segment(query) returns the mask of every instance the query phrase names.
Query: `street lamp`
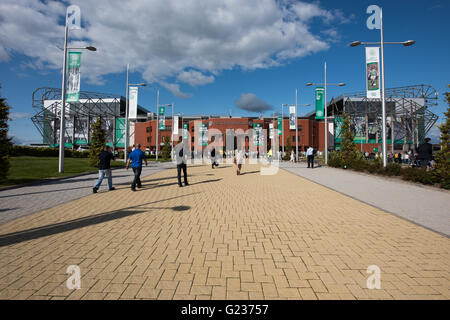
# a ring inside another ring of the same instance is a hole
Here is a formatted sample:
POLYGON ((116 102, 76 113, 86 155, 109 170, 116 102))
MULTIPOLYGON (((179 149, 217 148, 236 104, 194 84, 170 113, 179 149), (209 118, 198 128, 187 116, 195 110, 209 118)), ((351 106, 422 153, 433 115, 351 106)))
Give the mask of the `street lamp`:
MULTIPOLYGON (((355 47, 361 45, 367 46, 368 45, 381 45, 381 82, 382 86, 381 90, 382 106, 382 147, 383 167, 387 167, 387 151, 386 128, 386 116, 385 93, 385 83, 384 60, 384 44, 400 44, 404 46, 410 46, 415 44, 415 40, 408 40, 401 42, 384 42, 383 37, 383 32, 382 15, 381 13, 380 18, 381 42, 367 42, 355 41, 349 44, 350 47, 355 47)), ((394 144, 394 137, 390 139, 392 140, 392 147, 394 144)))
MULTIPOLYGON (((310 106, 310 104, 298 104, 297 101, 297 89, 296 92, 296 157, 297 159, 296 160, 298 161, 298 127, 297 107, 300 106, 310 106)), ((284 156, 285 148, 284 129, 284 107, 291 106, 288 104, 282 104, 282 138, 283 142, 282 149, 283 156, 284 156)))
POLYGON ((126 117, 125 124, 125 133, 124 154, 124 162, 128 161, 127 160, 127 153, 129 145, 129 94, 129 86, 140 86, 144 87, 148 85, 146 83, 130 84, 129 81, 129 64, 127 64, 126 91, 126 102, 125 119, 126 117))
POLYGON ((324 123, 325 131, 324 135, 325 141, 325 164, 329 163, 328 162, 328 122, 327 117, 328 119, 327 104, 327 87, 328 85, 339 86, 345 86, 345 83, 337 83, 333 84, 327 83, 327 70, 326 63, 325 61, 324 68, 324 74, 325 80, 323 84, 317 83, 307 83, 306 86, 324 86, 324 115, 325 113, 324 119, 324 123))
POLYGON ((66 76, 67 54, 68 50, 74 49, 83 50, 96 51, 96 48, 92 46, 80 47, 67 47, 68 37, 68 28, 69 30, 67 15, 66 16, 65 33, 64 46, 63 51, 64 51, 62 79, 62 87, 61 98, 62 102, 61 107, 60 129, 59 146, 59 173, 64 173, 64 147, 65 117, 66 92, 66 76))

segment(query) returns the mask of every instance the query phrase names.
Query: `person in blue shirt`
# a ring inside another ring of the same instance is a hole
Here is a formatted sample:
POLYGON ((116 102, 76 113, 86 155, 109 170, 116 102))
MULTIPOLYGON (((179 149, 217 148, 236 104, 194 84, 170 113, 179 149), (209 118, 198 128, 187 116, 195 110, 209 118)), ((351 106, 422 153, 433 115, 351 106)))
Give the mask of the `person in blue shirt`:
POLYGON ((144 160, 147 167, 147 161, 144 152, 139 149, 141 148, 140 144, 137 144, 136 148, 130 153, 127 162, 126 167, 127 171, 130 165, 130 163, 134 174, 134 178, 132 183, 131 185, 131 189, 132 191, 136 191, 136 185, 138 188, 142 188, 140 177, 142 170, 142 161, 144 160))

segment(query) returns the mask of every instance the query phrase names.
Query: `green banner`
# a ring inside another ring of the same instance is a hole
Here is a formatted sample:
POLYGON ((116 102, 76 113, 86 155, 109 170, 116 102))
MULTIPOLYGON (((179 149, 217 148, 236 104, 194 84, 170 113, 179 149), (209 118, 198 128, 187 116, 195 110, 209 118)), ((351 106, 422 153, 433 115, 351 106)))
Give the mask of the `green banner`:
POLYGON ((189 124, 185 123, 183 125, 183 139, 185 139, 183 140, 188 139, 188 125, 189 124))
POLYGON ((116 121, 115 126, 115 145, 118 147, 124 147, 125 145, 125 118, 116 118, 115 121, 116 121))
POLYGON ((278 117, 277 119, 277 123, 278 135, 282 135, 282 117, 278 117))
POLYGON ((324 88, 322 87, 317 87, 315 90, 316 111, 316 119, 324 119, 324 104, 325 106, 324 97, 324 88))
POLYGON ((159 130, 165 130, 165 108, 164 106, 160 106, 159 109, 159 122, 158 127, 159 125, 159 130))
POLYGON ((81 56, 81 52, 69 52, 68 63, 68 78, 67 83, 66 102, 79 102, 80 82, 80 78, 81 56))

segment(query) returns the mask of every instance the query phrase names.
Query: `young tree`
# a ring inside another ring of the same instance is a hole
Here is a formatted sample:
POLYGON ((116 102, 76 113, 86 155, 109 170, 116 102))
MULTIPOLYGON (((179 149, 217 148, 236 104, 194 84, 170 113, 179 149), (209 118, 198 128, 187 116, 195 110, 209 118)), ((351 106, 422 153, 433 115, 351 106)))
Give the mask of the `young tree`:
POLYGON ((164 136, 166 137, 163 137, 163 141, 164 145, 161 151, 162 152, 162 156, 163 160, 169 160, 171 156, 171 146, 170 139, 168 136, 164 136))
MULTIPOLYGON (((434 173, 436 178, 440 183, 443 188, 450 189, 450 141, 449 137, 450 131, 450 118, 449 120, 450 112, 450 92, 446 92, 445 94, 448 106, 447 108, 447 112, 444 113, 445 117, 446 117, 444 121, 439 127, 441 133, 440 140, 441 150, 436 154, 435 161, 436 162, 435 167, 434 173)), ((450 84, 448 87, 450 88, 450 84)))
POLYGON ((288 137, 285 148, 285 155, 283 159, 284 160, 290 160, 291 150, 292 152, 293 148, 292 146, 290 137, 288 137))
POLYGON ((0 96, 0 181, 6 180, 8 172, 10 165, 9 160, 9 156, 11 149, 11 140, 8 136, 8 130, 9 110, 10 108, 5 99, 0 96))
POLYGON ((354 136, 351 130, 351 120, 349 114, 343 113, 342 118, 341 137, 342 141, 342 145, 341 150, 343 159, 346 166, 350 165, 356 158, 356 146, 354 142, 354 136))
POLYGON ((105 131, 102 127, 102 120, 99 116, 93 125, 92 132, 92 142, 90 146, 90 150, 88 162, 90 166, 98 167, 98 165, 99 159, 98 158, 100 153, 103 149, 106 143, 105 132, 105 131))

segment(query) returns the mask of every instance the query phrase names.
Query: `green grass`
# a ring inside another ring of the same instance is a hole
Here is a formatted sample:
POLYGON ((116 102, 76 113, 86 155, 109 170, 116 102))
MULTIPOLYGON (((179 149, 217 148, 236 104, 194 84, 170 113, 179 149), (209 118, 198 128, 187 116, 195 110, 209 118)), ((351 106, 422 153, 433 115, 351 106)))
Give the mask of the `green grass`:
MULTIPOLYGON (((97 172, 99 168, 88 166, 88 158, 64 158, 64 173, 60 174, 58 171, 58 157, 36 157, 24 156, 22 157, 11 157, 10 162, 11 166, 8 175, 8 180, 4 182, 0 183, 0 188, 8 186, 33 182, 53 177, 66 177, 88 172, 97 172)), ((120 167, 124 166, 123 161, 111 161, 111 167, 120 167)))

